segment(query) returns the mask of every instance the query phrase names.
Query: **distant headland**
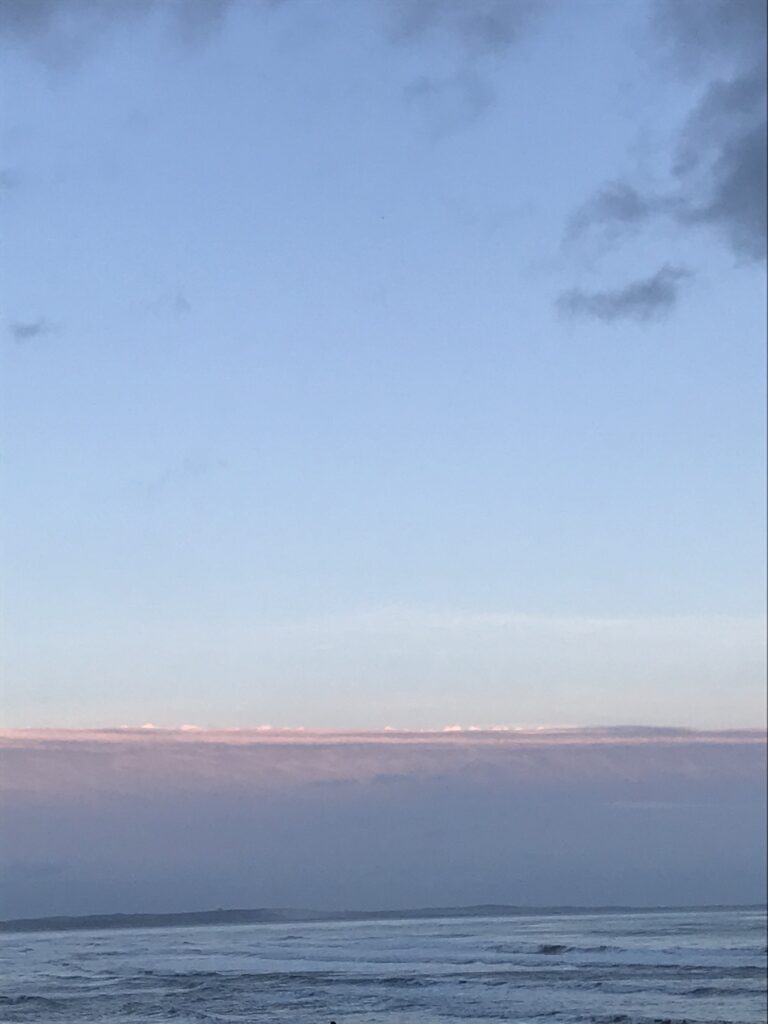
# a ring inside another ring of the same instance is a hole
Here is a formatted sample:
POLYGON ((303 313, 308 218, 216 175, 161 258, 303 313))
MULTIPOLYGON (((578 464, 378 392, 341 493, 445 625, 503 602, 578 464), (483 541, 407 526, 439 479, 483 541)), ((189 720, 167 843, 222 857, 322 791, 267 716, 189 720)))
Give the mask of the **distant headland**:
MULTIPOLYGON (((274 909, 225 909, 172 913, 124 913, 15 919, 0 921, 0 933, 26 932, 164 928, 295 923, 353 922, 419 919, 442 919, 476 917, 549 916, 615 913, 651 913, 666 910, 674 911, 689 910, 711 911, 737 909, 729 906, 671 907, 593 906, 572 906, 544 907, 486 904, 461 907, 427 908, 393 910, 319 911, 284 908, 274 909)), ((755 909, 765 909, 760 905, 755 905, 755 909)))

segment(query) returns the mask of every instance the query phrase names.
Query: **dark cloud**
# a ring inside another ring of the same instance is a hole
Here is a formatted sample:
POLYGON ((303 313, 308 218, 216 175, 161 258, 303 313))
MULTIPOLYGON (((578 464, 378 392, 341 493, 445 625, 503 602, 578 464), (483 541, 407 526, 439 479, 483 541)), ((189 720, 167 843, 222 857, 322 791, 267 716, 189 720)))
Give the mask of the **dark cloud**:
POLYGON ((667 49, 675 73, 707 78, 698 100, 683 123, 675 144, 670 169, 674 184, 665 194, 655 194, 638 188, 629 181, 612 182, 584 205, 572 219, 567 235, 573 239, 595 228, 615 237, 658 218, 665 218, 683 228, 707 226, 717 233, 739 262, 765 260, 766 252, 766 0, 666 0, 654 6, 654 30, 667 49))
POLYGON ((681 185, 675 215, 677 223, 708 224, 717 229, 740 260, 762 260, 766 255, 766 90, 764 69, 754 69, 750 73, 728 81, 713 81, 686 124, 678 151, 675 170, 681 185))
POLYGON ((17 343, 21 344, 35 340, 55 332, 55 327, 43 317, 33 321, 12 321, 8 326, 8 333, 17 343))
POLYGON ((151 16, 160 16, 173 33, 184 42, 195 43, 205 38, 221 24, 234 0, 66 0, 1 0, 0 5, 0 43, 12 49, 23 50, 51 67, 64 67, 79 63, 106 31, 151 16))
POLYGON ((652 276, 634 281, 618 289, 590 292, 577 287, 563 294, 558 301, 559 308, 565 315, 593 317, 608 323, 618 319, 632 319, 641 322, 659 318, 669 313, 677 302, 680 284, 685 278, 690 276, 690 272, 680 267, 664 266, 652 276))
POLYGON ((768 7, 764 0, 655 0, 652 11, 653 27, 658 39, 663 40, 670 53, 676 71, 695 74, 709 72, 721 65, 727 68, 730 62, 765 62, 765 41, 768 7))

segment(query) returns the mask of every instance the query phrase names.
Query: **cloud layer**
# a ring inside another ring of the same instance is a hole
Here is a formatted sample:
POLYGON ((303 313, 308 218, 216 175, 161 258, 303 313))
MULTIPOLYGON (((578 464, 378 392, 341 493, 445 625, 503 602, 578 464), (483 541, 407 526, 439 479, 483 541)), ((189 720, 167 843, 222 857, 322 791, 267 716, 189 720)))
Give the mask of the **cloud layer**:
POLYGON ((221 906, 394 907, 483 903, 663 903, 755 901, 762 897, 765 741, 758 732, 690 733, 680 729, 452 731, 436 733, 328 733, 262 730, 215 732, 147 729, 130 731, 5 733, 0 739, 5 791, 0 799, 7 837, 2 853, 3 915, 189 909, 221 906))

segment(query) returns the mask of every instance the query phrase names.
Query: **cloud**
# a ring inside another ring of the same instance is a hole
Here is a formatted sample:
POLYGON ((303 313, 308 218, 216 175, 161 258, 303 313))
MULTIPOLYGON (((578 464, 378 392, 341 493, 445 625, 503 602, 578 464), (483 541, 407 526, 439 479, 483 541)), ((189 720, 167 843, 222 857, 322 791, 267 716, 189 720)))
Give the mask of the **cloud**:
POLYGON ((765 62, 765 40, 768 8, 763 0, 655 0, 652 12, 653 29, 669 50, 676 71, 688 74, 699 74, 734 60, 741 61, 765 62))
POLYGON ((409 780, 451 778, 502 785, 541 783, 579 786, 586 780, 605 786, 631 778, 635 781, 718 776, 759 778, 766 738, 757 730, 709 731, 651 727, 577 728, 452 727, 437 731, 329 731, 259 728, 223 730, 167 729, 146 725, 136 729, 70 730, 0 730, 0 758, 7 766, 0 779, 0 792, 55 794, 95 792, 139 793, 146 786, 172 793, 250 788, 256 790, 281 791, 319 782, 368 782, 384 777, 409 780))
POLYGON ((710 84, 700 102, 687 121, 679 144, 675 172, 681 184, 672 213, 678 224, 706 224, 716 229, 739 260, 752 261, 766 259, 766 115, 765 68, 755 68, 750 73, 725 82, 717 81, 710 84))
POLYGON ((665 197, 646 194, 626 181, 616 180, 607 184, 591 198, 571 217, 567 230, 567 236, 570 241, 577 240, 598 225, 607 232, 616 235, 644 224, 650 219, 669 208, 669 202, 665 197))
MULTIPOLYGON (((625 178, 607 183, 574 214, 565 232, 570 243, 596 233, 614 244, 661 220, 686 233, 706 228, 725 245, 738 265, 765 261, 767 244, 766 95, 766 0, 658 0, 652 9, 652 29, 673 76, 703 80, 699 95, 676 134, 668 160, 669 184, 661 189, 646 189, 625 178)), ((607 321, 626 316, 645 321, 672 311, 685 272, 665 265, 651 278, 630 283, 620 290, 589 293, 577 287, 561 296, 557 306, 567 314, 592 316, 607 321)))
POLYGON ((429 37, 442 37, 455 44, 472 57, 504 54, 516 43, 534 18, 541 13, 546 4, 539 0, 474 0, 470 5, 463 0, 389 0, 388 4, 392 37, 400 42, 429 37))
POLYGON ((9 169, 2 169, 0 172, 0 191, 10 191, 18 187, 21 182, 21 178, 18 173, 9 169))
POLYGON ((8 324, 8 332, 13 339, 19 344, 23 344, 38 339, 56 332, 56 327, 44 318, 40 318, 33 321, 13 321, 8 324))
POLYGON ((213 459, 197 454, 187 454, 178 464, 168 467, 144 483, 141 489, 143 495, 148 498, 154 498, 170 490, 174 489, 201 478, 213 471, 226 468, 227 464, 223 459, 213 459))
POLYGON ((666 265, 650 277, 637 280, 617 289, 590 292, 580 288, 574 288, 559 297, 558 306, 562 313, 571 316, 585 316, 608 322, 620 319, 631 319, 641 322, 657 319, 669 314, 677 302, 680 282, 691 275, 685 268, 666 265))
POLYGON ((385 7, 388 18, 390 39, 401 46, 428 42, 449 52, 456 69, 443 75, 420 74, 404 88, 404 97, 410 103, 419 102, 427 107, 435 122, 435 134, 441 136, 466 127, 493 105, 495 94, 486 74, 489 62, 503 58, 525 35, 530 27, 549 5, 542 0, 475 0, 469 4, 461 0, 387 0, 385 7))
POLYGON ((674 76, 706 77, 696 102, 683 121, 673 145, 669 166, 671 185, 660 193, 639 188, 629 180, 617 180, 600 189, 573 217, 566 233, 571 241, 596 228, 616 238, 662 217, 684 229, 709 227, 725 242, 738 262, 760 261, 766 258, 766 0, 664 0, 654 6, 653 28, 669 58, 674 76))
POLYGON ((473 69, 469 68, 440 79, 421 75, 406 86, 403 97, 410 103, 428 103, 433 120, 435 136, 441 137, 460 129, 480 117, 494 103, 494 93, 486 80, 473 69))
POLYGON ((217 31, 223 24, 234 0, 185 0, 178 4, 175 13, 175 29, 183 41, 192 44, 196 44, 204 40, 213 32, 217 31))
POLYGON ((50 67, 57 68, 76 65, 89 53, 104 34, 112 29, 151 17, 160 17, 173 34, 182 42, 193 44, 205 39, 222 24, 234 0, 97 0, 70 0, 66 3, 56 0, 4 0, 0 5, 0 43, 9 48, 27 53, 50 67))
POLYGON ((6 828, 0 859, 1 916, 147 909, 182 910, 221 906, 302 906, 345 908, 506 903, 756 902, 764 894, 764 820, 765 736, 757 732, 548 730, 370 733, 235 730, 227 732, 139 729, 0 733, 0 808, 6 828), (18 865, 54 865, 54 872, 19 873, 18 865), (663 815, 650 809, 672 805, 663 815))
POLYGON ((189 313, 192 309, 192 305, 186 295, 182 290, 178 289, 173 293, 168 293, 161 295, 145 304, 144 309, 148 312, 154 314, 165 314, 170 313, 176 316, 182 317, 189 313))

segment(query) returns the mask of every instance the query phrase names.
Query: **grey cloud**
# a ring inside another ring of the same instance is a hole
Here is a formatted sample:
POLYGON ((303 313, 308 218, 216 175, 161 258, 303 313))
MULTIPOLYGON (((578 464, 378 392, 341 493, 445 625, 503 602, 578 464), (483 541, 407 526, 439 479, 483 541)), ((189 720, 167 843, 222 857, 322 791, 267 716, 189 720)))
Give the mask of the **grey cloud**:
POLYGON ((516 42, 534 17, 541 12, 545 4, 539 0, 474 0, 469 4, 462 0, 389 0, 388 4, 393 38, 401 41, 428 36, 442 35, 450 41, 456 42, 472 56, 502 54, 516 42))
POLYGON ((18 187, 21 182, 20 174, 8 169, 4 169, 0 171, 0 191, 9 191, 18 187))
POLYGON ((578 238, 595 228, 616 237, 660 217, 670 218, 679 226, 709 225, 718 231, 739 260, 758 260, 766 258, 766 134, 764 74, 755 70, 729 81, 712 83, 686 122, 677 145, 673 170, 677 183, 675 189, 664 195, 646 193, 625 180, 609 183, 583 206, 572 218, 567 234, 570 239, 578 238))
POLYGON ((0 7, 0 32, 20 38, 37 34, 46 31, 51 20, 55 18, 57 6, 56 0, 5 0, 0 7))
POLYGON ((189 43, 197 43, 206 39, 211 32, 215 31, 222 26, 233 0, 186 0, 176 11, 176 27, 182 39, 189 43))
POLYGON ((428 40, 446 45, 456 52, 457 70, 440 78, 425 74, 417 77, 403 90, 407 101, 420 101, 428 107, 436 125, 436 134, 444 135, 472 123, 494 103, 494 90, 480 70, 490 59, 503 57, 527 31, 530 25, 548 6, 543 0, 476 0, 469 4, 462 0, 387 0, 391 40, 403 44, 428 40))
POLYGON ((191 308, 190 302, 182 292, 177 292, 173 302, 173 310, 176 314, 181 315, 190 312, 191 308))
POLYGON ((722 233, 738 258, 750 260, 766 259, 766 101, 765 70, 757 69, 728 82, 712 82, 686 125, 678 152, 676 171, 681 182, 681 195, 675 215, 678 223, 709 223, 722 233))
POLYGON ((182 461, 176 465, 167 468, 144 484, 141 489, 144 496, 148 498, 154 498, 169 490, 199 479, 218 469, 225 469, 227 465, 226 461, 222 459, 211 460, 203 456, 189 454, 182 461))
POLYGON ((104 33, 112 28, 152 16, 163 17, 171 31, 183 42, 193 43, 205 38, 222 23, 233 0, 84 0, 70 0, 66 3, 56 0, 3 0, 0 4, 0 41, 10 48, 24 50, 50 67, 66 67, 79 63, 104 33))
POLYGON ((433 121, 434 133, 437 137, 449 134, 472 122, 482 115, 494 103, 494 92, 482 76, 469 68, 461 72, 441 79, 421 76, 409 84, 403 92, 407 102, 424 102, 429 105, 433 121))
POLYGON ((593 317, 608 323, 618 319, 631 319, 642 322, 661 317, 669 313, 677 302, 680 284, 685 278, 690 276, 690 272, 680 267, 664 266, 650 277, 634 281, 619 289, 590 292, 577 287, 563 294, 558 301, 559 308, 565 315, 593 317))
POLYGON ((567 234, 570 239, 577 239, 593 227, 598 226, 616 232, 621 232, 632 226, 640 226, 669 206, 668 201, 661 197, 655 197, 645 194, 628 182, 618 180, 609 183, 578 210, 572 217, 568 227, 567 234))
POLYGON ((662 39, 669 50, 676 71, 688 74, 699 74, 703 70, 710 70, 719 63, 726 64, 735 60, 759 63, 765 60, 765 39, 768 8, 764 0, 656 0, 652 13, 653 28, 658 39, 662 39))
POLYGON ((54 333, 56 329, 51 323, 44 318, 40 318, 33 321, 13 321, 8 326, 8 332, 16 343, 22 344, 42 337, 54 333))
MULTIPOLYGON (((673 185, 662 194, 638 187, 628 180, 613 181, 597 192, 572 218, 565 237, 572 241, 595 231, 614 242, 660 219, 685 231, 708 227, 723 241, 739 264, 766 259, 768 177, 766 167, 766 0, 664 0, 653 7, 653 29, 671 60, 673 74, 706 78, 699 98, 683 122, 669 159, 673 185)), ((562 297, 559 304, 565 311, 611 319, 625 314, 641 318, 670 310, 676 300, 679 278, 665 268, 649 280, 629 285, 620 291, 590 294, 577 289, 562 297)))
POLYGON ((167 293, 156 298, 150 301, 143 307, 147 312, 158 315, 171 313, 177 316, 183 316, 189 313, 192 309, 192 305, 184 292, 180 289, 173 293, 167 293))

